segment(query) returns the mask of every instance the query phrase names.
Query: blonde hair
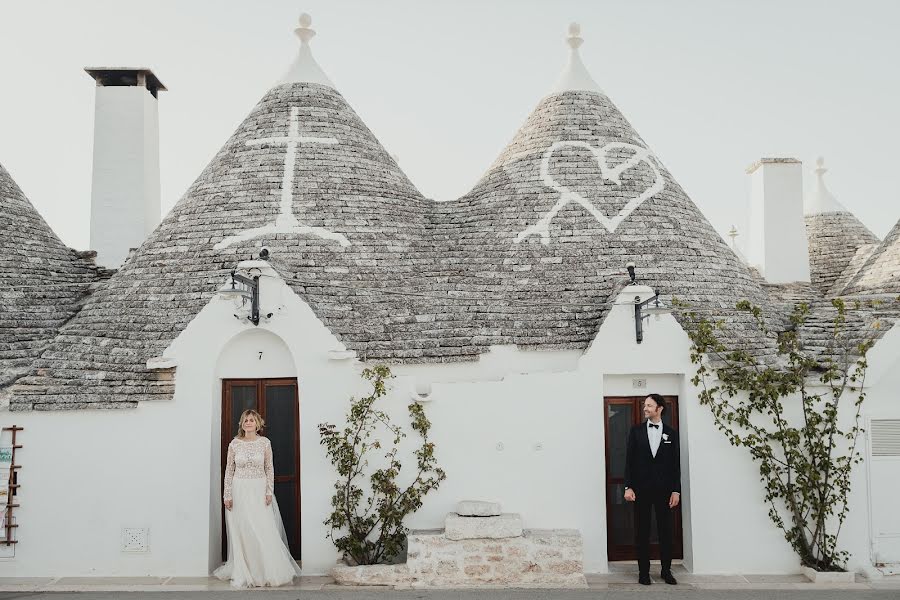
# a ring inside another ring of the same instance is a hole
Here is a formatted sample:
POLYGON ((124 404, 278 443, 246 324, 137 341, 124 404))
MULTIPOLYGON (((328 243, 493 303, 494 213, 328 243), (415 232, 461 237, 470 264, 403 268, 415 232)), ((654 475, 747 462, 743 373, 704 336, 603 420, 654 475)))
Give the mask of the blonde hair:
POLYGON ((242 413, 239 422, 236 438, 245 438, 245 432, 243 428, 243 424, 247 416, 252 416, 257 424, 257 433, 264 428, 264 421, 260 414, 256 411, 249 408, 242 413))

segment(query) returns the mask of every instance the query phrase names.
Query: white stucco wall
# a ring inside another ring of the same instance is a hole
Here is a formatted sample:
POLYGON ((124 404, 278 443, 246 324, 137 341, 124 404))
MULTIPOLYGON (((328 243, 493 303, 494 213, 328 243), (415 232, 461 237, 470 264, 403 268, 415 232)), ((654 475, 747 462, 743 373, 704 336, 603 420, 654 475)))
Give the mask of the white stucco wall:
MULTIPOLYGON (((699 405, 698 392, 689 380, 697 368, 690 361, 690 339, 670 315, 658 320, 651 316, 645 327, 644 343, 634 344, 633 308, 627 305, 618 308, 607 318, 585 356, 585 361, 596 360, 597 367, 606 373, 623 375, 606 377, 610 383, 604 391, 607 396, 625 393, 632 378, 657 373, 657 379, 649 378, 646 391, 633 390, 631 396, 654 391, 678 394, 682 463, 682 508, 684 535, 684 563, 690 570, 700 573, 774 573, 797 572, 797 566, 787 544, 769 522, 755 466, 743 450, 732 447, 715 427, 708 409, 699 405)), ((621 294, 623 301, 629 298, 627 290, 621 294)))
MULTIPOLYGON (((877 575, 872 566, 877 563, 887 563, 882 572, 900 572, 900 515, 897 511, 896 497, 900 488, 900 456, 874 457, 870 455, 870 432, 866 431, 858 443, 866 461, 854 469, 850 500, 851 511, 841 533, 840 545, 851 553, 850 567, 877 575)), ((861 426, 867 427, 871 419, 900 419, 900 324, 896 324, 872 349, 868 356, 869 367, 866 379, 867 394, 861 410, 861 426)))
MULTIPOLYGON (((639 395, 653 391, 679 395, 684 481, 685 562, 693 571, 706 573, 729 572, 766 573, 797 572, 798 566, 787 544, 769 523, 753 464, 740 450, 731 448, 714 426, 706 408, 698 406, 697 394, 684 374, 694 372, 689 357, 689 339, 670 315, 648 321, 642 345, 635 342, 632 298, 636 292, 646 298, 649 290, 631 288, 622 294, 624 304, 613 309, 588 350, 577 360, 571 353, 531 353, 501 347, 474 365, 452 367, 455 375, 447 377, 445 365, 396 367, 395 392, 383 402, 398 422, 406 423, 405 410, 412 390, 432 382, 426 410, 432 424, 439 462, 449 477, 408 522, 413 529, 442 527, 444 517, 460 499, 487 499, 501 501, 505 511, 521 513, 527 527, 575 527, 584 535, 586 571, 606 572, 605 452, 603 398, 607 395, 639 395), (632 379, 647 379, 647 389, 633 389, 632 379), (541 364, 552 372, 538 372, 541 364), (727 516, 730 509, 739 517, 727 516)), ((304 501, 316 504, 325 515, 334 474, 327 462, 317 460, 314 438, 305 444, 304 481, 324 482, 322 490, 304 487, 304 501)), ((324 534, 320 519, 304 526, 304 571, 312 573, 325 572, 334 558, 328 542, 316 540, 315 527, 324 534), (316 549, 306 552, 309 534, 316 549)), ((331 404, 331 421, 340 420, 347 401, 331 404)), ((316 411, 316 422, 325 415, 316 411)))
MULTIPOLYGON (((702 573, 776 573, 797 571, 799 562, 780 532, 769 519, 756 463, 751 460, 745 449, 731 447, 722 434, 714 429, 708 410, 696 401, 689 404, 686 437, 691 454, 689 482, 693 515, 704 515, 704 519, 694 519, 692 530, 693 570, 702 573), (701 505, 697 498, 702 494, 709 501, 701 505)), ((858 438, 857 447, 866 461, 854 468, 848 502, 850 509, 846 520, 840 531, 839 549, 849 551, 848 568, 879 577, 880 571, 873 569, 877 546, 874 532, 893 533, 881 539, 882 558, 896 555, 900 529, 893 500, 898 488, 897 476, 900 471, 900 457, 871 458, 868 454, 868 432, 858 438)), ((869 368, 866 380, 866 397, 861 410, 860 425, 865 428, 870 418, 900 419, 900 326, 894 326, 869 353, 869 368)), ((852 425, 855 394, 847 393, 841 401, 840 427, 847 432, 852 425)), ((794 404, 785 399, 789 421, 797 425, 801 422, 799 397, 794 404)), ((809 390, 827 396, 829 391, 811 386, 809 390)))
MULTIPOLYGON (((0 559, 0 576, 133 575, 203 576, 220 563, 221 517, 219 445, 222 377, 263 377, 292 375, 283 371, 289 368, 302 379, 300 399, 347 397, 358 379, 352 365, 328 360, 328 351, 344 348, 317 320, 309 307, 279 281, 272 278, 262 278, 263 310, 275 314, 257 329, 233 317, 238 311, 231 301, 217 298, 209 303, 164 354, 178 365, 174 400, 143 404, 134 410, 2 413, 2 424, 15 423, 27 428, 23 431, 21 509, 16 509, 20 530, 14 559, 0 559), (147 527, 151 535, 148 552, 122 553, 122 528, 147 527), (285 347, 294 359, 285 361, 285 347)), ((305 420, 301 425, 301 436, 312 439, 315 427, 305 420)))
MULTIPOLYGON (((319 444, 317 425, 324 422, 342 423, 350 395, 368 392, 357 361, 339 358, 342 344, 317 320, 309 307, 263 265, 262 311, 275 314, 256 328, 231 316, 238 311, 231 301, 215 298, 164 353, 177 364, 176 394, 172 401, 143 404, 134 410, 43 413, 2 413, 1 422, 24 425, 19 543, 15 559, 0 559, 0 576, 128 575, 203 576, 220 563, 221 534, 220 466, 219 461, 221 378, 297 376, 299 382, 302 490, 301 514, 303 571, 307 575, 326 573, 338 557, 322 524, 328 512, 335 474, 319 444), (151 535, 148 553, 123 553, 122 527, 148 527, 151 535)), ((407 425, 406 408, 416 391, 430 391, 424 408, 432 422, 438 461, 449 477, 407 524, 413 528, 441 528, 445 516, 461 499, 496 499, 507 512, 521 513, 528 528, 577 527, 584 537, 586 571, 606 572, 605 454, 603 401, 604 395, 678 394, 682 445, 684 544, 686 567, 697 573, 785 573, 798 571, 798 562, 781 535, 769 521, 756 468, 743 449, 732 448, 717 429, 686 375, 692 373, 688 338, 671 316, 648 320, 642 345, 635 344, 632 298, 648 291, 632 288, 622 294, 624 305, 614 307, 587 351, 522 352, 513 348, 497 348, 477 362, 463 365, 399 365, 384 407, 399 424, 407 425), (647 379, 647 389, 633 389, 634 378, 647 379)), ((900 334, 894 329, 872 353, 872 384, 865 414, 898 415, 896 392, 900 387, 896 364, 900 334)), ((867 477, 863 469, 854 483, 852 519, 842 533, 842 543, 854 553, 854 565, 869 561, 867 477)), ((415 436, 404 445, 405 453, 415 447, 415 436)))
POLYGON ((190 417, 190 411, 179 411, 172 403, 146 404, 129 411, 81 411, 65 413, 3 413, 2 424, 15 424, 26 428, 19 435, 23 448, 16 453, 21 464, 19 504, 14 513, 20 526, 14 559, 0 559, 1 576, 135 575, 196 572, 195 545, 190 537, 183 534, 183 525, 203 514, 206 508, 184 500, 196 497, 195 484, 199 474, 207 474, 206 464, 196 458, 207 453, 190 427, 178 422, 181 417, 190 417), (150 553, 122 553, 122 529, 126 527, 150 528, 150 553))

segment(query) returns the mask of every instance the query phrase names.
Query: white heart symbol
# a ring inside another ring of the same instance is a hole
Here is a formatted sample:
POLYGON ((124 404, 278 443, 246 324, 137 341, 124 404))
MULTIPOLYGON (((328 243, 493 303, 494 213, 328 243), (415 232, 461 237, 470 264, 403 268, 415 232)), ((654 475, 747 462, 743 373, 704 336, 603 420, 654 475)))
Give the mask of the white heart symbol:
POLYGON ((556 141, 544 153, 540 167, 541 178, 545 184, 560 193, 560 198, 551 210, 542 217, 536 224, 525 229, 516 236, 515 243, 519 243, 529 235, 540 234, 542 244, 549 245, 549 224, 559 211, 570 202, 575 202, 583 207, 610 232, 615 231, 619 224, 646 200, 658 193, 665 187, 665 181, 649 150, 645 147, 623 142, 610 142, 599 148, 595 148, 586 142, 576 141, 556 141), (608 218, 589 201, 576 192, 557 182, 549 173, 549 162, 555 150, 568 146, 588 149, 594 157, 603 179, 621 186, 620 175, 624 171, 643 161, 655 173, 654 183, 637 197, 633 198, 612 218, 608 218), (629 149, 635 151, 631 157, 614 167, 610 167, 607 161, 607 152, 618 149, 629 149))

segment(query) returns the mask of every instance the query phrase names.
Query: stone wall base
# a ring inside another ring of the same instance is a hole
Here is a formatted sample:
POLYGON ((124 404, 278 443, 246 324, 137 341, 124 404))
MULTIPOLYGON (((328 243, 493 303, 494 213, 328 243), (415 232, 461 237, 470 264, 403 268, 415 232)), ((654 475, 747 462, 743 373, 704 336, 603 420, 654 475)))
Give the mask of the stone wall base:
POLYGON ((456 541, 446 538, 441 531, 411 532, 408 539, 408 560, 404 565, 338 566, 333 569, 332 575, 337 583, 347 585, 379 585, 415 588, 520 587, 525 588, 587 588, 587 583, 583 573, 583 547, 581 535, 577 530, 526 530, 523 536, 504 539, 473 539, 456 541))

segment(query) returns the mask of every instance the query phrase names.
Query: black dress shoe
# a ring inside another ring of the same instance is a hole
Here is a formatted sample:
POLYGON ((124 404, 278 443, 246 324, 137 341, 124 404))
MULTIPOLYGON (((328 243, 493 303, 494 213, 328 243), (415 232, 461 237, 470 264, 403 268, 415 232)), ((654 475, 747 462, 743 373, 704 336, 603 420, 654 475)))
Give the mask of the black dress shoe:
POLYGON ((677 584, 677 581, 672 574, 671 571, 664 571, 661 573, 661 577, 665 582, 666 584, 675 585, 677 584))
POLYGON ((644 585, 651 585, 651 580, 649 574, 640 574, 639 577, 639 584, 644 585))

